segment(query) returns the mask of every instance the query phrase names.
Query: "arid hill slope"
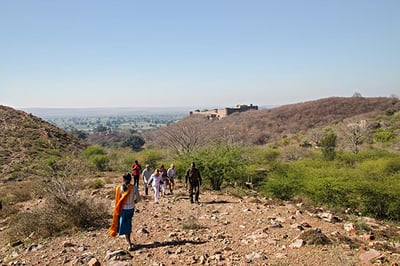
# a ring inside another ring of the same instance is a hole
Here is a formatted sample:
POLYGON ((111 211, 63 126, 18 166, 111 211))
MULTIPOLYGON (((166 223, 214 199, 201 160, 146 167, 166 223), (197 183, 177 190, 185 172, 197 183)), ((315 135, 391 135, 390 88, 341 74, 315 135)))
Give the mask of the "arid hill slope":
MULTIPOLYGON (((352 97, 345 98, 341 97, 331 97, 317 100, 283 106, 270 109, 237 113, 220 120, 209 120, 204 117, 198 117, 192 116, 181 120, 177 125, 182 127, 187 124, 196 123, 197 125, 196 130, 200 130, 204 133, 201 135, 209 139, 217 139, 228 138, 248 144, 261 144, 270 143, 278 140, 284 135, 295 134, 301 132, 305 132, 311 129, 334 125, 347 119, 355 118, 360 119, 372 119, 379 114, 382 114, 389 110, 396 111, 400 110, 400 100, 395 98, 386 98, 382 97, 374 98, 352 97)), ((167 128, 163 128, 147 134, 147 141, 152 141, 161 143, 166 140, 163 138, 163 131, 180 129, 176 125, 172 125, 167 128)))
POLYGON ((45 160, 51 157, 58 158, 64 155, 82 150, 84 146, 76 137, 54 126, 39 118, 25 112, 4 106, 0 106, 0 177, 0 181, 10 180, 22 178, 25 174, 34 175, 35 169, 41 160, 45 160))

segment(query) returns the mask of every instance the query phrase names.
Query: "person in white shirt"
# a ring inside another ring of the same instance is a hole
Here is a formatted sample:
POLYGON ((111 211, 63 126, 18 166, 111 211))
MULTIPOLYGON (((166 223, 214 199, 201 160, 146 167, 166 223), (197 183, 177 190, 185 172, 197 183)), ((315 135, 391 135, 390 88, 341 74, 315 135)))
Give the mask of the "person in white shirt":
POLYGON ((174 164, 171 164, 169 169, 167 170, 167 174, 169 181, 169 189, 171 194, 173 194, 174 187, 175 183, 174 185, 174 179, 176 176, 176 170, 174 166, 174 164))
POLYGON ((160 173, 158 169, 156 169, 153 174, 152 174, 150 178, 149 183, 151 183, 154 191, 154 202, 157 203, 159 202, 160 192, 160 185, 161 177, 160 173))
POLYGON ((143 169, 142 175, 144 183, 144 188, 145 196, 148 196, 148 186, 150 185, 149 181, 153 172, 153 171, 149 165, 150 164, 146 164, 144 171, 143 169))

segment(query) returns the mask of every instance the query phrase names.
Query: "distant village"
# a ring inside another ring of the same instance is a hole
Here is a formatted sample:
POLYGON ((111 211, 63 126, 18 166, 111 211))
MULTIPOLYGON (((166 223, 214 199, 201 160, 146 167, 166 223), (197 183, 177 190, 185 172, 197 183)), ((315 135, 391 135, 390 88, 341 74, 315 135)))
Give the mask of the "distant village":
POLYGON ((191 115, 199 114, 202 115, 207 116, 208 119, 221 119, 230 115, 234 113, 241 112, 243 112, 251 110, 258 110, 258 106, 252 105, 254 104, 246 105, 242 104, 238 104, 231 108, 228 107, 220 109, 204 110, 202 111, 198 110, 192 111, 188 114, 191 115))

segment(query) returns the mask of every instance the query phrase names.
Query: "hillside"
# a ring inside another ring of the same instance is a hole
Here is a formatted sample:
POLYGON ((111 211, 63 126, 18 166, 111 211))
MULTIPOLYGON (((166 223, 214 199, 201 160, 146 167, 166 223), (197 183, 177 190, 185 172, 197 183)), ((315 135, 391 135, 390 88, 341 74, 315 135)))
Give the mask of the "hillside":
MULTIPOLYGON (((367 217, 353 217, 346 215, 337 216, 332 212, 319 208, 312 208, 300 202, 295 203, 274 200, 250 194, 241 196, 233 193, 226 193, 201 190, 200 205, 191 204, 182 183, 178 183, 178 188, 174 195, 167 195, 160 200, 160 204, 154 204, 152 199, 144 199, 137 204, 134 216, 132 237, 136 246, 135 250, 130 252, 126 248, 126 240, 122 237, 110 238, 106 226, 100 229, 77 232, 73 234, 44 239, 22 238, 0 248, 0 264, 9 265, 45 265, 205 265, 371 265, 370 262, 386 265, 399 265, 399 227, 389 225, 367 217)), ((121 181, 118 176, 113 175, 106 187, 87 193, 92 194, 92 201, 99 201, 105 199, 121 181)), ((108 198, 109 221, 111 222, 113 200, 108 198)))
POLYGON ((0 181, 19 179, 24 177, 37 174, 44 161, 49 160, 49 158, 59 158, 65 155, 77 152, 82 150, 84 146, 75 136, 60 129, 39 118, 25 112, 4 106, 0 106, 0 123, 1 127, 0 136, 0 181))
POLYGON ((208 120, 200 115, 187 117, 174 125, 151 132, 146 135, 147 140, 157 143, 165 144, 170 138, 165 138, 165 132, 172 132, 180 130, 190 124, 194 131, 200 131, 199 135, 207 141, 215 139, 228 139, 235 142, 240 142, 244 144, 254 144, 258 145, 275 143, 285 136, 301 133, 305 134, 307 131, 337 124, 350 119, 361 119, 372 120, 379 114, 383 114, 388 111, 396 111, 400 110, 400 100, 395 98, 374 98, 352 97, 346 98, 336 97, 282 106, 270 109, 266 109, 255 111, 249 111, 241 113, 236 113, 220 120, 208 120))

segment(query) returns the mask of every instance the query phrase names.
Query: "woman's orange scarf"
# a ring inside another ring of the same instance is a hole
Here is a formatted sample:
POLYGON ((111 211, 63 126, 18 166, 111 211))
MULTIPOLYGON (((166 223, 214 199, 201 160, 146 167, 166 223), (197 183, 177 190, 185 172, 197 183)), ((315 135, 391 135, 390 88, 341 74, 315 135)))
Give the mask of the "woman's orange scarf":
POLYGON ((116 189, 116 197, 114 210, 113 215, 112 223, 110 228, 109 229, 110 236, 113 237, 117 236, 119 224, 119 216, 121 215, 123 206, 124 206, 127 200, 127 197, 133 188, 133 184, 130 184, 127 190, 121 194, 120 191, 122 186, 118 186, 116 189))

